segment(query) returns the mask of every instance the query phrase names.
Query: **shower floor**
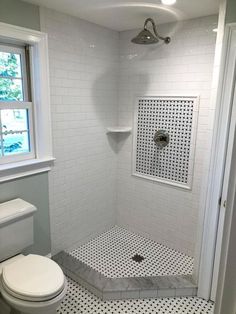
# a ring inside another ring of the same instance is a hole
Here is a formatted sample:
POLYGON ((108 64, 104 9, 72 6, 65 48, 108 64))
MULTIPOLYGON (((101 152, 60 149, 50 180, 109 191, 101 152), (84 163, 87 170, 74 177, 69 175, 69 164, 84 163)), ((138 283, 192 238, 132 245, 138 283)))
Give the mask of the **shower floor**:
POLYGON ((74 281, 68 277, 68 290, 65 298, 62 302, 57 312, 59 314, 100 314, 154 314, 158 313, 161 314, 183 314, 181 313, 190 314, 213 314, 213 304, 211 303, 196 297, 165 298, 159 299, 147 299, 131 300, 103 301, 94 295, 74 281))
POLYGON ((192 274, 193 268, 193 258, 182 253, 151 240, 129 231, 121 227, 115 226, 87 243, 69 252, 68 253, 75 258, 83 262, 95 270, 110 278, 155 276, 176 275, 185 275, 192 274), (140 263, 132 259, 137 254, 144 258, 140 263))

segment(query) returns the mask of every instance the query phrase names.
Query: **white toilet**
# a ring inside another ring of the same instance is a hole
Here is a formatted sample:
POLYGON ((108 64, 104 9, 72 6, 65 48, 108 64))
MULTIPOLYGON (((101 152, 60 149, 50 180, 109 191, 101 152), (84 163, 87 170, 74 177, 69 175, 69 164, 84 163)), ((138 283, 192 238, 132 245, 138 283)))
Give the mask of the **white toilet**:
POLYGON ((67 284, 66 279, 60 267, 55 262, 48 258, 43 256, 31 254, 27 255, 22 255, 23 250, 33 244, 33 215, 36 210, 35 206, 20 199, 16 199, 11 201, 0 204, 0 291, 1 295, 0 300, 0 314, 17 313, 21 314, 25 313, 32 314, 55 314, 57 309, 65 295, 67 288, 67 284))

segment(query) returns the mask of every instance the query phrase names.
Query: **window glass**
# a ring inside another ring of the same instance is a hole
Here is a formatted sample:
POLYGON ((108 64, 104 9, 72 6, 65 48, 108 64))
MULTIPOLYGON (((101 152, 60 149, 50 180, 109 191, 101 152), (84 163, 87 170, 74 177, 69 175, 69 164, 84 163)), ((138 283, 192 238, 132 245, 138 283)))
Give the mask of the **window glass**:
POLYGON ((3 132, 5 131, 9 132, 11 131, 28 130, 28 110, 26 109, 2 109, 1 112, 1 117, 3 132))
POLYGON ((0 51, 0 100, 5 101, 23 101, 24 97, 23 88, 22 65, 21 54, 0 51))
POLYGON ((2 148, 4 156, 8 156, 10 155, 22 153, 26 153, 30 152, 29 141, 29 133, 27 132, 15 132, 10 134, 4 135, 3 133, 3 148, 2 148))
POLYGON ((2 128, 1 131, 2 137, 1 154, 5 156, 7 155, 19 153, 26 153, 30 152, 29 120, 28 113, 28 109, 4 109, 0 111, 1 117, 1 124, 2 128))
POLYGON ((20 54, 15 53, 11 53, 0 51, 0 76, 9 77, 17 77, 21 78, 22 76, 21 63, 21 59, 20 54))

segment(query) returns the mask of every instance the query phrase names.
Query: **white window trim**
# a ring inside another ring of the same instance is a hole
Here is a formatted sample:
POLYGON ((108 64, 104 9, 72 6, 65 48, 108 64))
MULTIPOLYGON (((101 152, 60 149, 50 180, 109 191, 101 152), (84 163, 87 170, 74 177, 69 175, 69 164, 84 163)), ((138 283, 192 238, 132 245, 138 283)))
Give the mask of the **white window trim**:
POLYGON ((32 92, 32 101, 34 104, 33 112, 35 137, 35 149, 36 157, 32 159, 0 165, 0 182, 8 181, 18 178, 23 177, 50 170, 53 162, 52 147, 51 119, 50 106, 49 72, 48 59, 48 49, 47 34, 37 31, 16 26, 4 23, 0 23, 0 41, 7 43, 27 44, 31 46, 31 68, 32 92))

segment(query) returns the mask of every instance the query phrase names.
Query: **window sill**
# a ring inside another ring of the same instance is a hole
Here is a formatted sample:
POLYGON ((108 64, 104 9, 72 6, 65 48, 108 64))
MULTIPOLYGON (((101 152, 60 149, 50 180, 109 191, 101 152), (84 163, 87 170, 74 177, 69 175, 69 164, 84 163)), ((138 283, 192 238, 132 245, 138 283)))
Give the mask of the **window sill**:
POLYGON ((51 167, 55 158, 51 157, 47 157, 49 158, 34 159, 22 161, 14 163, 11 163, 0 165, 0 182, 4 182, 27 176, 33 175, 38 173, 47 172, 51 170, 51 167))

